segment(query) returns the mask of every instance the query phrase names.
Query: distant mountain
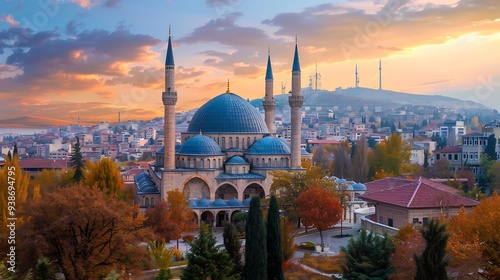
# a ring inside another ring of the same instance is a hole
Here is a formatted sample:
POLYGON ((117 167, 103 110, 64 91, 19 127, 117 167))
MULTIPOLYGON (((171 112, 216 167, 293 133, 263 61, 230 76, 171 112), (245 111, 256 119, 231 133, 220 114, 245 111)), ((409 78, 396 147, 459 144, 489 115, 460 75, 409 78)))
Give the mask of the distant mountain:
POLYGON ((64 120, 48 118, 43 117, 31 116, 25 116, 16 118, 8 119, 4 119, 0 120, 0 127, 5 128, 46 128, 63 125, 67 125, 74 124, 74 122, 64 120))
MULTIPOLYGON (((406 105, 419 105, 451 108, 459 110, 493 110, 488 107, 473 101, 465 101, 454 98, 438 95, 432 95, 412 94, 385 90, 381 90, 366 88, 354 88, 340 89, 334 91, 320 90, 303 89, 304 101, 304 106, 338 106, 342 107, 347 106, 357 107, 368 106, 381 106, 385 109, 400 107, 406 105)), ((288 103, 288 94, 284 95, 276 95, 275 99, 278 107, 288 103)), ((261 107, 262 105, 261 99, 251 101, 253 105, 261 107)))

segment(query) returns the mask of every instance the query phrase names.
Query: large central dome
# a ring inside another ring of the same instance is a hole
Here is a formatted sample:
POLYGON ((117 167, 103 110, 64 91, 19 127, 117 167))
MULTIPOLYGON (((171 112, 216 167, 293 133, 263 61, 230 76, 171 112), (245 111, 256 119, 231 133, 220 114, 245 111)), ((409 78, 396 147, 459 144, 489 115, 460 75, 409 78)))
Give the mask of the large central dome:
POLYGON ((256 108, 255 108, 247 101, 237 95, 230 93, 224 93, 210 100, 197 110, 190 123, 187 132, 190 133, 216 133, 267 133, 269 132, 263 118, 256 108))

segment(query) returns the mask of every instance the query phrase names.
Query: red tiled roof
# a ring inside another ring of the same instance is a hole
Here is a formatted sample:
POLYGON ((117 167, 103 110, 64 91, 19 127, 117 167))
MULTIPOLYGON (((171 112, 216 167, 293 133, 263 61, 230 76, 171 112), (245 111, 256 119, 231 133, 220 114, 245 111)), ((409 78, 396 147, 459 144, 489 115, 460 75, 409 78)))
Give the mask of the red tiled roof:
POLYGON ((342 141, 334 140, 308 140, 308 143, 311 144, 340 144, 341 142, 342 141))
POLYGON ((366 183, 367 190, 365 194, 361 195, 360 198, 370 201, 374 201, 402 207, 407 208, 425 208, 448 207, 475 206, 479 203, 474 200, 467 198, 458 195, 459 190, 449 186, 421 177, 417 179, 388 178, 366 183))
POLYGON ((462 151, 462 145, 457 145, 455 146, 448 146, 443 148, 439 150, 435 150, 434 153, 461 153, 462 151))
POLYGON ((20 167, 24 169, 25 168, 43 168, 41 169, 65 168, 69 167, 69 162, 68 160, 58 159, 21 159, 19 162, 20 167))

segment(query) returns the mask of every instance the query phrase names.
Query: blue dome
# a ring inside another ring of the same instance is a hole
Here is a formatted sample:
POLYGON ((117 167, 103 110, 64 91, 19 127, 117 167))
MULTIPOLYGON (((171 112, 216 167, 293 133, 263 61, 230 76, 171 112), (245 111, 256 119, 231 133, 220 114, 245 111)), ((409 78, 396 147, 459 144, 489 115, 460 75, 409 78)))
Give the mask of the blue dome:
POLYGON ((336 183, 339 184, 343 184, 347 183, 347 180, 345 179, 340 179, 336 180, 336 183))
POLYGON ((217 133, 267 133, 269 132, 263 118, 256 108, 253 107, 250 103, 239 96, 232 93, 224 93, 210 100, 197 110, 192 119, 187 130, 188 133, 217 133))
POLYGON ((227 203, 230 206, 236 207, 241 206, 243 206, 243 203, 239 200, 235 198, 230 199, 227 203))
POLYGON ((214 207, 227 207, 227 203, 223 200, 219 198, 220 199, 215 200, 213 204, 214 207))
POLYGON ((357 183, 352 186, 352 187, 354 191, 366 191, 367 189, 367 188, 364 184, 360 183, 357 183))
POLYGON ((272 136, 268 136, 259 140, 252 145, 249 149, 248 154, 290 154, 291 152, 289 147, 282 139, 272 136))
POLYGON ((210 205, 210 201, 208 199, 204 198, 201 199, 197 201, 197 206, 200 207, 209 207, 210 205))
POLYGON ((178 153, 180 154, 197 155, 221 155, 222 153, 219 145, 215 141, 208 137, 203 135, 196 135, 185 142, 180 149, 178 153))
POLYGON ((251 198, 246 198, 248 199, 243 200, 243 202, 242 202, 244 206, 249 206, 251 201, 251 198))
POLYGON ((240 156, 234 156, 230 158, 226 163, 227 164, 249 164, 245 159, 240 156))
POLYGON ((189 208, 196 208, 197 206, 196 201, 192 200, 190 202, 189 208))

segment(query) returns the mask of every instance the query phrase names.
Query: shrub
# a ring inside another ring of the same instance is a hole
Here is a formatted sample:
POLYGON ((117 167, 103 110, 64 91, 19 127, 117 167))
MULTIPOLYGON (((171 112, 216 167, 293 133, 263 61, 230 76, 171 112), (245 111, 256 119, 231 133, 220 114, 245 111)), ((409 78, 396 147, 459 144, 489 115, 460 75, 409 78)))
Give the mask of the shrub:
POLYGON ((187 243, 188 242, 189 242, 193 241, 195 237, 192 235, 184 235, 182 238, 183 241, 187 243))

